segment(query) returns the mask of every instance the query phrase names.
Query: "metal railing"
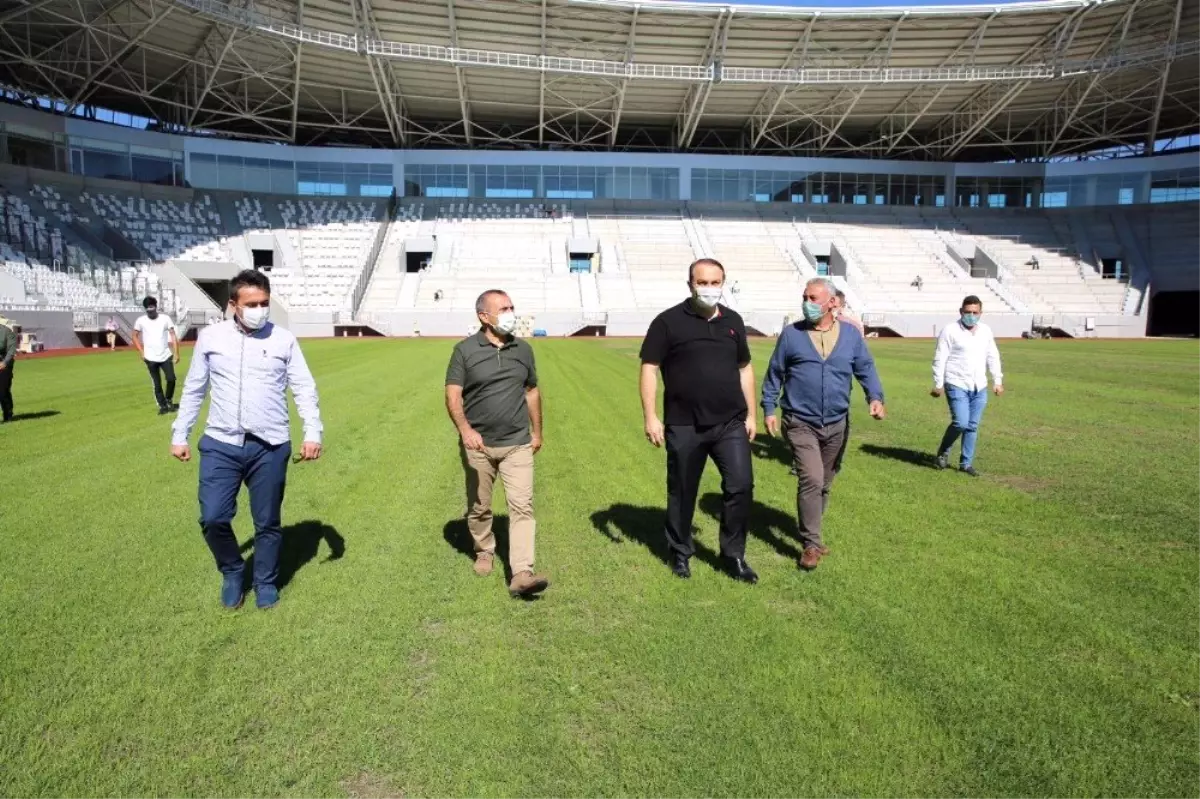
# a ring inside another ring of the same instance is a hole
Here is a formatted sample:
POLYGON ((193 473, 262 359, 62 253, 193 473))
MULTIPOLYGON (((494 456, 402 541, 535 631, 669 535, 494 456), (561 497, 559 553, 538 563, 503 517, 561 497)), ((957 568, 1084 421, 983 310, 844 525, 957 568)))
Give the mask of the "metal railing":
POLYGON ((379 256, 396 220, 399 205, 396 193, 394 189, 386 209, 385 218, 379 228, 363 269, 359 275, 351 294, 351 314, 357 314, 376 268, 379 256))
POLYGON ((969 82, 1009 82, 1060 79, 1084 74, 1106 72, 1177 59, 1200 53, 1200 40, 1192 40, 1078 61, 1001 65, 950 65, 923 67, 814 67, 782 69, 719 66, 710 63, 702 66, 616 61, 461 48, 411 42, 396 42, 298 26, 288 14, 251 3, 239 7, 225 0, 173 0, 179 4, 204 15, 243 27, 311 44, 383 58, 444 63, 457 66, 488 67, 628 79, 714 83, 719 81, 767 84, 946 83, 969 82))

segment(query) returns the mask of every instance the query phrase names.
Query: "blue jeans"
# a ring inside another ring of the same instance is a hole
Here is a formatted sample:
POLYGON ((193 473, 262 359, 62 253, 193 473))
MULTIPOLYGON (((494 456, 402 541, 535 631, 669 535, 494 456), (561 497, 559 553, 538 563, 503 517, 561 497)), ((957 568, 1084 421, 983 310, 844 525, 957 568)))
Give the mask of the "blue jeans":
POLYGON ((238 447, 203 436, 198 447, 200 454, 199 499, 201 513, 200 524, 206 541, 221 572, 227 575, 240 573, 245 564, 231 523, 237 511, 237 496, 243 482, 249 490, 251 511, 255 527, 253 585, 276 585, 282 536, 281 515, 291 443, 273 446, 255 437, 247 436, 243 446, 238 447))
POLYGON ((972 466, 981 418, 988 399, 988 391, 986 386, 976 390, 969 390, 946 384, 945 394, 951 414, 951 424, 947 427, 938 451, 938 455, 947 455, 957 439, 961 434, 962 438, 960 467, 972 466))

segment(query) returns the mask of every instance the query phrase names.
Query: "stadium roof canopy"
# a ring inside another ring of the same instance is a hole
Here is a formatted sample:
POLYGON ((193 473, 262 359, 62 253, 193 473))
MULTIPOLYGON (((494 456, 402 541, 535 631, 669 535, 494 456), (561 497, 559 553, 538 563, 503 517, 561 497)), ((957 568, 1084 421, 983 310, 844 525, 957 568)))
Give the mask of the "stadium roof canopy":
POLYGON ((814 8, 618 0, 8 0, 0 5, 0 83, 26 96, 60 98, 68 109, 100 107, 152 118, 160 129, 297 143, 408 147, 679 151, 971 160, 1035 159, 1107 148, 1149 153, 1156 139, 1197 132, 1200 5, 1196 0, 1064 0, 907 8, 814 8))

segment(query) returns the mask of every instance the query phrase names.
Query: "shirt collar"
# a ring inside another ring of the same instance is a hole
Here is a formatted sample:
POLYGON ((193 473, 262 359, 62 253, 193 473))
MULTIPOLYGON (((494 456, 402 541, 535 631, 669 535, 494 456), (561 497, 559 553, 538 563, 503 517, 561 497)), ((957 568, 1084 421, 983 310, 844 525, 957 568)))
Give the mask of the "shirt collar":
MULTIPOLYGON (((480 347, 495 347, 491 340, 487 337, 485 329, 481 328, 475 336, 480 347)), ((510 336, 498 349, 503 349, 515 346, 515 337, 510 336)))
POLYGON ((723 316, 720 305, 716 307, 714 315, 706 317, 702 315, 697 311, 691 298, 684 301, 683 305, 685 313, 709 322, 718 320, 723 316))
POLYGON ((228 321, 235 333, 246 338, 254 338, 258 339, 267 337, 270 331, 274 326, 274 322, 268 321, 258 330, 247 330, 242 327, 235 317, 228 321))

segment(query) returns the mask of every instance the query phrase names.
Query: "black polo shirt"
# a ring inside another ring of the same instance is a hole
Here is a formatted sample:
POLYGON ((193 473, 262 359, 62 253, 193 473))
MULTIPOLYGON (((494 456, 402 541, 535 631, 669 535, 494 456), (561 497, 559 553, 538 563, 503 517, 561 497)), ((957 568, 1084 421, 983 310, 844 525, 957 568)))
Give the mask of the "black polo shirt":
POLYGON ((518 338, 511 338, 498 348, 481 332, 463 340, 454 347, 448 367, 445 381, 447 385, 460 385, 463 390, 464 413, 469 423, 482 437, 486 446, 497 447, 524 445, 532 441, 525 390, 536 388, 538 383, 533 350, 528 343, 518 338))
POLYGON ((740 315, 724 306, 718 306, 718 314, 712 319, 703 318, 688 300, 659 314, 650 325, 640 351, 641 362, 659 364, 665 386, 664 423, 668 425, 692 425, 704 427, 746 418, 748 410, 742 390, 739 369, 751 361, 744 323, 740 315))

